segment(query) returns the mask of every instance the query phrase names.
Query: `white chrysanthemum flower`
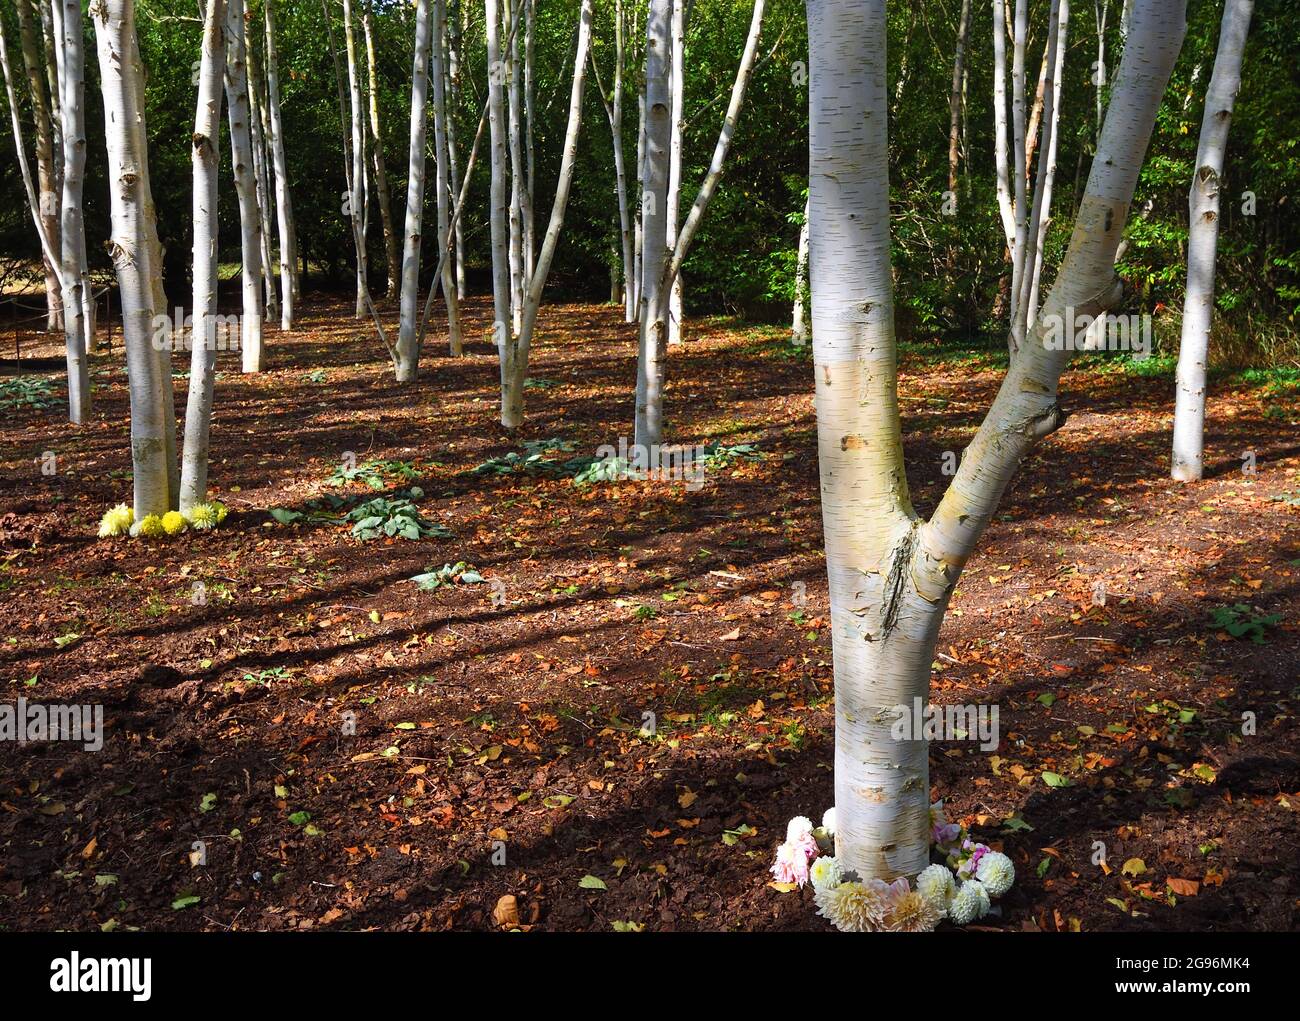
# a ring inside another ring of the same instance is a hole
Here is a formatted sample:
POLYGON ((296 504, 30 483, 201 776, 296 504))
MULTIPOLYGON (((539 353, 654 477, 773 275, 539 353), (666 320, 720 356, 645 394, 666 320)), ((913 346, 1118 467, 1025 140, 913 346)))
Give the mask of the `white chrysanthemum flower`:
POLYGON ((787 826, 786 842, 793 844, 807 841, 812 836, 813 826, 809 818, 802 816, 796 816, 790 820, 787 826))
POLYGON ((1008 856, 1000 852, 990 852, 982 856, 978 864, 976 878, 984 887, 990 897, 1000 897, 1010 889, 1014 882, 1015 874, 1014 865, 1008 856))
POLYGON ((98 538, 105 538, 127 534, 134 520, 133 508, 123 502, 105 512, 101 520, 98 532, 98 538))
POLYGON ((947 905, 955 893, 955 880, 950 870, 943 865, 931 864, 918 875, 915 883, 916 891, 934 903, 941 913, 946 910, 947 905))
POLYGON ((962 884, 957 890, 947 908, 948 917, 956 925, 963 926, 975 921, 980 915, 981 900, 977 890, 978 882, 968 882, 962 884))
POLYGON ((987 890, 983 883, 977 880, 971 880, 968 884, 974 887, 975 893, 979 900, 979 908, 977 916, 979 919, 985 917, 991 909, 991 899, 987 890))
POLYGON ((853 881, 815 893, 814 901, 820 915, 828 920, 840 931, 853 932, 871 932, 883 930, 886 917, 894 905, 888 888, 883 882, 869 883, 853 881))
POLYGON ((810 868, 810 879, 815 891, 821 891, 833 888, 841 884, 843 880, 843 870, 837 859, 832 856, 822 856, 814 860, 810 868))
POLYGON ((836 811, 833 806, 826 810, 822 818, 822 827, 829 835, 834 836, 836 829, 836 811))
POLYGON ((932 932, 943 916, 942 906, 932 901, 917 891, 909 891, 898 898, 887 920, 887 926, 891 931, 910 932, 932 932))

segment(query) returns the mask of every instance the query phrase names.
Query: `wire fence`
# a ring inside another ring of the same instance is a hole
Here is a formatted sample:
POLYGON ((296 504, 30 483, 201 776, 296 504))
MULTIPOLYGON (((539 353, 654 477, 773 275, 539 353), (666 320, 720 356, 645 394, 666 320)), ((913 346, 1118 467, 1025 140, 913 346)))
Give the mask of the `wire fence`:
MULTIPOLYGON (((51 331, 47 330, 19 329, 28 324, 40 322, 46 324, 50 322, 50 310, 46 304, 31 304, 20 300, 15 296, 9 296, 5 302, 9 307, 8 326, 13 338, 14 361, 21 365, 24 333, 43 333, 48 339, 51 331), (20 310, 37 312, 35 315, 19 317, 20 310)), ((110 284, 97 291, 92 291, 92 299, 95 304, 95 324, 104 323, 106 328, 106 351, 111 355, 113 339, 112 289, 110 284), (104 298, 103 312, 101 316, 99 301, 104 298)), ((98 328, 90 346, 94 351, 99 332, 98 328)))

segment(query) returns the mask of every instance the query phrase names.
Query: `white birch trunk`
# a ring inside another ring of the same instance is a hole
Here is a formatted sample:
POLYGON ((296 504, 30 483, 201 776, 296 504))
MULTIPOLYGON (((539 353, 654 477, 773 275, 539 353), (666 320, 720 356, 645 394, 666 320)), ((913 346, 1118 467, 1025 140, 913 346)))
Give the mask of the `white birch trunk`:
MULTIPOLYGON (((456 121, 456 112, 459 107, 460 85, 460 73, 458 35, 454 28, 455 18, 449 18, 446 37, 447 51, 447 81, 446 85, 448 100, 447 129, 450 187, 453 194, 459 195, 462 181, 457 140, 456 121)), ((454 216, 454 249, 452 260, 455 275, 457 300, 464 301, 466 290, 463 219, 454 216)))
POLYGON ((949 148, 948 153, 949 172, 948 177, 948 188, 955 198, 957 188, 959 155, 959 131, 962 107, 962 92, 964 79, 966 42, 969 29, 971 0, 962 0, 962 4, 959 19, 950 102, 949 148))
MULTIPOLYGON (((861 878, 914 876, 929 862, 928 751, 925 740, 895 740, 891 732, 900 708, 928 698, 930 665, 942 615, 962 569, 1019 464, 1037 440, 1062 424, 1056 389, 1069 352, 1049 350, 1040 331, 1022 348, 930 522, 917 518, 908 495, 899 422, 889 229, 884 0, 808 0, 810 72, 810 255, 818 435, 836 683, 835 807, 837 857, 861 878)), ((1125 58, 1068 254, 1045 306, 1045 316, 1102 311, 1117 296, 1112 264, 1151 129, 1185 29, 1183 0, 1152 0, 1134 13, 1133 44, 1125 58)))
POLYGON ((210 432, 218 345, 215 320, 218 292, 218 173, 223 70, 225 63, 225 0, 207 0, 200 65, 192 152, 193 288, 191 365, 182 454, 179 510, 187 512, 207 499, 210 432))
MULTIPOLYGON (((679 233, 670 242, 666 235, 660 252, 657 232, 666 229, 667 217, 663 215, 667 197, 669 160, 665 148, 671 144, 671 124, 656 124, 655 102, 671 103, 671 95, 663 97, 651 88, 651 26, 648 20, 647 57, 647 197, 645 201, 645 246, 637 386, 636 449, 643 457, 662 443, 662 401, 666 367, 667 329, 670 289, 679 275, 707 209, 719 185, 725 163, 733 141, 748 84, 754 68, 767 0, 755 0, 746 45, 741 57, 724 120, 706 176, 679 233), (651 206, 656 207, 664 223, 650 223, 651 206)), ((656 73, 666 77, 667 68, 655 67, 656 73)), ((656 8, 652 1, 651 12, 652 19, 656 8)))
POLYGON ((503 94, 507 70, 501 56, 499 0, 485 0, 486 36, 488 68, 488 102, 491 158, 490 163, 490 226, 494 311, 493 335, 499 352, 502 392, 502 424, 508 429, 516 429, 521 422, 511 417, 505 400, 507 387, 514 371, 510 360, 514 348, 511 309, 511 288, 508 219, 508 193, 506 183, 508 143, 503 94))
POLYGON ((518 26, 523 0, 505 0, 506 17, 504 24, 509 40, 506 48, 509 86, 507 91, 510 182, 509 233, 509 264, 510 268, 512 327, 513 335, 517 337, 522 327, 523 308, 527 284, 524 245, 525 206, 528 200, 525 185, 525 170, 522 135, 523 125, 522 90, 522 64, 520 60, 518 26))
POLYGON ((254 46, 246 31, 246 64, 250 113, 251 142, 259 217, 259 226, 265 317, 276 321, 279 317, 275 263, 272 251, 272 224, 275 214, 271 204, 271 189, 269 177, 270 161, 266 141, 266 132, 261 91, 261 75, 254 46))
POLYGON ((798 347, 808 343, 810 336, 807 312, 807 293, 809 250, 809 202, 806 201, 803 221, 799 233, 798 252, 796 265, 795 296, 792 318, 792 340, 798 347))
POLYGON ((1004 0, 992 0, 993 18, 993 98, 996 189, 999 212, 1006 241, 1008 258, 1013 257, 1015 245, 1015 216, 1009 174, 1007 107, 1006 88, 1006 33, 1004 0))
POLYGON ((1213 312, 1221 185, 1227 140, 1236 97, 1240 88, 1242 58, 1253 10, 1253 0, 1226 0, 1215 62, 1207 92, 1193 180, 1189 196, 1188 277, 1177 368, 1171 478, 1180 481, 1196 481, 1202 478, 1206 377, 1213 312))
MULTIPOLYGON (((446 30, 446 0, 434 0, 433 22, 433 78, 437 201, 437 234, 440 253, 447 251, 451 239, 449 214, 450 192, 449 154, 446 128, 448 120, 446 98, 446 81, 444 61, 444 38, 446 30)), ((442 275, 443 294, 447 309, 449 340, 449 353, 454 357, 459 357, 463 351, 458 295, 453 269, 449 261, 443 258, 442 275)))
POLYGON ((226 60, 224 72, 233 167, 241 224, 242 285, 241 348, 242 369, 246 373, 261 372, 263 365, 261 271, 261 222, 253 164, 244 25, 244 0, 228 0, 226 16, 226 60))
POLYGON ((92 8, 103 97, 112 229, 110 249, 118 275, 129 386, 134 511, 137 524, 148 514, 165 514, 172 506, 167 418, 174 420, 174 409, 166 405, 163 374, 170 371, 168 361, 159 357, 154 345, 156 254, 153 230, 147 220, 152 214, 144 124, 144 79, 136 42, 134 0, 99 0, 92 8))
POLYGON ((85 56, 82 13, 79 0, 57 0, 61 5, 58 19, 60 56, 59 64, 61 133, 63 153, 60 252, 70 422, 82 423, 90 413, 91 401, 87 352, 93 349, 94 318, 94 297, 89 278, 82 207, 86 154, 84 99, 85 56))
POLYGON ((366 9, 362 18, 369 82, 368 120, 376 188, 385 248, 387 275, 387 295, 390 299, 398 295, 400 286, 400 264, 399 249, 391 209, 391 198, 383 149, 382 130, 378 95, 379 83, 372 14, 366 9))
POLYGON ((512 359, 514 373, 507 391, 503 389, 503 406, 509 401, 511 416, 522 422, 524 384, 527 372, 531 344, 545 286, 559 241, 571 192, 582 116, 582 105, 591 31, 592 0, 582 0, 576 54, 564 146, 558 182, 548 226, 526 294, 520 334, 513 342, 515 349, 512 359))
POLYGON ((38 214, 42 220, 54 254, 53 262, 48 254, 42 252, 47 310, 46 332, 63 331, 61 281, 58 262, 61 249, 60 185, 58 179, 55 129, 50 107, 57 104, 57 88, 50 87, 57 79, 57 72, 52 80, 48 72, 56 64, 51 40, 46 32, 39 40, 30 0, 15 0, 19 23, 21 49, 32 107, 38 190, 38 214))
POLYGON ((364 317, 370 302, 366 245, 365 204, 368 191, 366 187, 365 144, 365 130, 363 124, 363 102, 361 93, 355 33, 352 12, 352 0, 343 0, 345 47, 350 105, 351 143, 351 169, 349 185, 349 205, 356 255, 357 294, 356 318, 364 317))
MULTIPOLYGON (((607 101, 602 88, 602 97, 611 131, 615 171, 615 196, 618 204, 621 266, 621 290, 625 313, 625 323, 636 322, 636 307, 635 262, 632 217, 630 213, 623 141, 623 109, 625 54, 624 32, 625 26, 622 0, 617 0, 615 12, 615 65, 612 95, 607 101)), ((593 56, 593 66, 599 83, 599 72, 593 56)))
POLYGON ((1036 326, 1046 237, 1051 221, 1051 212, 1060 128, 1060 118, 1065 54, 1067 49, 1068 25, 1070 11, 1069 0, 1060 0, 1059 24, 1057 35, 1051 50, 1054 61, 1050 89, 1045 101, 1045 122, 1048 138, 1043 150, 1046 162, 1041 165, 1033 215, 1031 271, 1028 276, 1026 306, 1024 320, 1028 331, 1036 326))
POLYGON ((637 174, 637 200, 634 227, 634 249, 633 300, 635 312, 635 321, 640 322, 640 304, 643 291, 643 274, 644 223, 643 215, 646 175, 645 154, 646 146, 645 93, 643 88, 638 96, 638 137, 636 162, 637 174))
MULTIPOLYGON (((674 246, 679 229, 682 176, 684 98, 685 84, 685 0, 673 0, 671 63, 670 77, 672 93, 666 230, 670 248, 674 246)), ((682 343, 683 299, 681 277, 679 273, 673 280, 669 296, 668 341, 669 345, 682 343)))
POLYGON ((645 146, 642 203, 642 260, 634 446, 638 463, 649 458, 662 441, 662 392, 665 375, 667 305, 664 284, 668 264, 667 207, 671 129, 671 86, 670 79, 672 0, 650 0, 646 40, 644 117, 645 146))
POLYGON ((417 318, 424 203, 427 126, 428 86, 432 24, 431 6, 434 0, 417 0, 410 122, 410 141, 400 303, 400 315, 397 345, 397 382, 402 383, 415 381, 418 373, 418 327, 417 318))
POLYGON ((293 328, 295 320, 295 306, 300 290, 297 238, 289 187, 281 106, 274 12, 274 0, 264 0, 264 14, 267 98, 267 110, 275 184, 275 201, 279 239, 280 295, 281 329, 286 331, 293 328))
MULTIPOLYGON (((11 124, 21 177, 28 202, 29 212, 36 230, 45 264, 54 268, 58 278, 58 289, 61 294, 64 286, 60 254, 47 230, 46 221, 41 212, 41 201, 26 153, 13 74, 8 55, 8 43, 2 17, 0 20, 0 70, 3 74, 10 113, 11 124)), ((75 421, 73 403, 73 388, 77 381, 74 376, 71 354, 69 350, 69 372, 70 420, 75 421)), ((78 404, 84 397, 84 391, 78 395, 78 404)))

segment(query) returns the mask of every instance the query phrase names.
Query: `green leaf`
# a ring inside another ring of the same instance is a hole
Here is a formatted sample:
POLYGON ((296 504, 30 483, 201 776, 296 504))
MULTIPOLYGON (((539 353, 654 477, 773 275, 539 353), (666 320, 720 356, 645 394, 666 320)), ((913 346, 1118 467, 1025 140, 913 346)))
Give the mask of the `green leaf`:
POLYGON ((296 826, 303 826, 312 818, 309 812, 300 810, 289 815, 289 821, 296 826))
POLYGON ((1044 692, 1037 697, 1036 701, 1049 708, 1052 706, 1057 699, 1056 695, 1050 692, 1044 692))
POLYGON ((198 895, 190 895, 178 898, 172 902, 172 906, 173 910, 182 910, 197 904, 202 900, 198 895))
POLYGON ((216 804, 218 797, 216 793, 210 792, 202 797, 199 808, 201 812, 205 813, 211 810, 216 804))
POLYGON ((1054 772, 1044 771, 1041 775, 1043 780, 1051 787, 1067 787, 1073 785, 1073 781, 1068 778, 1054 772))
POLYGON ((578 884, 580 888, 594 890, 607 890, 607 887, 603 880, 593 875, 588 874, 583 877, 578 884))

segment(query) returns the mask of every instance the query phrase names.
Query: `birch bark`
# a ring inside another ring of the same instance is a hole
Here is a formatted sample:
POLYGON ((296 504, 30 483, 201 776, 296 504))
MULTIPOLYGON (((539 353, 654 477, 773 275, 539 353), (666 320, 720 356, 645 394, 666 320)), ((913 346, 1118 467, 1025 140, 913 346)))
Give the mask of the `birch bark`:
POLYGON ((1240 87, 1242 58, 1253 10, 1253 0, 1226 0, 1215 62, 1208 88, 1193 180, 1189 198, 1188 277, 1177 368, 1171 476, 1180 482, 1202 479, 1206 378, 1212 324, 1221 188, 1227 141, 1236 97, 1240 87))

